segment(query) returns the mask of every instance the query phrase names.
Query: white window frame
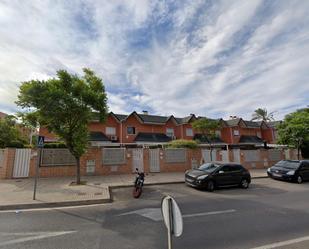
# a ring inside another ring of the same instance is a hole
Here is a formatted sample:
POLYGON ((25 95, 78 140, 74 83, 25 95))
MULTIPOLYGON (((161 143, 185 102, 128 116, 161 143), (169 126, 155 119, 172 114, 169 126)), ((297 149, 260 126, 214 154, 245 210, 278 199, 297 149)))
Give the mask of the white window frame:
POLYGON ((221 138, 221 131, 220 130, 216 130, 215 133, 215 135, 221 138))
POLYGON ((127 131, 127 135, 135 135, 136 133, 136 127, 132 126, 127 126, 126 133, 127 131), (134 128, 134 133, 128 133, 128 128, 134 128))
POLYGON ((193 137, 193 129, 191 128, 186 128, 186 136, 191 137, 193 137))
POLYGON ((116 135, 116 128, 114 127, 106 127, 105 132, 106 130, 106 135, 116 135))
POLYGON ((166 135, 169 137, 173 137, 174 135, 174 128, 166 128, 166 135))
POLYGON ((235 136, 239 136, 240 135, 239 130, 233 130, 233 135, 235 136))
POLYGON ((259 130, 256 134, 257 137, 262 138, 262 134, 259 130))

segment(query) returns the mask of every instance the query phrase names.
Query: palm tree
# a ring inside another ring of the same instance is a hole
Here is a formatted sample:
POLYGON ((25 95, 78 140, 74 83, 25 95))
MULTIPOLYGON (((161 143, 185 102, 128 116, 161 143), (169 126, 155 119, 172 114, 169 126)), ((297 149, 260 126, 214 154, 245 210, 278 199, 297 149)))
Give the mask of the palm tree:
POLYGON ((270 112, 269 114, 266 108, 259 108, 257 109, 256 109, 252 115, 252 117, 251 121, 260 120, 267 122, 268 121, 274 121, 274 116, 273 118, 274 112, 270 112))

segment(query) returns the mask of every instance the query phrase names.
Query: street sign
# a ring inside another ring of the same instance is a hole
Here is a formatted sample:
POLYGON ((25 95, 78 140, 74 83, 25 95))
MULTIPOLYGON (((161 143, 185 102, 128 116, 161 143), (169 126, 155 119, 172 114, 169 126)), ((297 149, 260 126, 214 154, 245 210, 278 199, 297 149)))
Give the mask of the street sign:
POLYGON ((37 145, 39 148, 43 148, 44 146, 44 138, 46 137, 42 136, 40 136, 38 137, 38 141, 37 145))
POLYGON ((183 231, 183 221, 181 212, 175 200, 170 196, 165 196, 162 200, 161 207, 163 219, 168 231, 168 249, 172 249, 172 240, 171 235, 173 235, 176 237, 182 236, 181 235, 183 231))

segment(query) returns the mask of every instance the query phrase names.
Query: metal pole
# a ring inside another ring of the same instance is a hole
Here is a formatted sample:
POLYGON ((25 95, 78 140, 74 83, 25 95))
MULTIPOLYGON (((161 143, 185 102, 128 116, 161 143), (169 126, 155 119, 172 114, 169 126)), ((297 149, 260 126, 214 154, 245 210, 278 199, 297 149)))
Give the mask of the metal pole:
POLYGON ((173 227, 172 206, 172 200, 170 199, 168 199, 169 212, 169 216, 167 217, 169 217, 168 224, 169 224, 168 229, 168 249, 172 249, 172 237, 173 229, 172 231, 173 227))
POLYGON ((37 163, 36 167, 35 180, 34 185, 33 200, 36 200, 36 193, 38 178, 39 173, 39 169, 41 158, 41 152, 42 148, 40 148, 39 150, 38 148, 37 163))

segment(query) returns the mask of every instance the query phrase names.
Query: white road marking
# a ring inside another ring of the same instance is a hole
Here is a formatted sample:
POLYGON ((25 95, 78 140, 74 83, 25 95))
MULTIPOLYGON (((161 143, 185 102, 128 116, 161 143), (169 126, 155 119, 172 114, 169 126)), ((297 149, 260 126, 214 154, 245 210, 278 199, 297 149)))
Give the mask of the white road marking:
POLYGON ((250 249, 269 249, 276 248, 289 245, 299 243, 304 241, 308 241, 309 240, 309 236, 304 236, 306 237, 302 237, 295 239, 284 241, 274 243, 258 247, 252 248, 250 249))
POLYGON ((144 217, 148 218, 155 221, 159 221, 163 220, 160 208, 144 208, 146 209, 141 209, 129 212, 123 213, 117 216, 121 216, 133 214, 137 214, 144 217))
POLYGON ((232 213, 237 211, 233 209, 229 209, 231 210, 214 211, 210 212, 199 213, 191 214, 183 215, 183 218, 192 217, 205 216, 210 215, 214 215, 228 213, 232 213))
POLYGON ((69 209, 74 209, 90 207, 103 206, 112 205, 112 203, 104 203, 100 204, 92 204, 88 205, 72 206, 57 207, 37 208, 22 209, 6 210, 0 210, 0 213, 16 213, 16 212, 20 213, 25 212, 42 211, 58 210, 69 209))
MULTIPOLYGON (((159 221, 163 220, 162 214, 160 208, 144 208, 146 209, 141 209, 133 211, 120 214, 117 216, 121 216, 133 214, 137 214, 144 217, 148 218, 155 221, 159 221)), ((183 215, 183 218, 186 218, 204 216, 215 215, 227 213, 232 213, 237 211, 234 209, 231 209, 227 210, 215 211, 199 213, 191 214, 187 214, 183 215)))
POLYGON ((0 235, 9 236, 29 236, 17 239, 10 240, 8 241, 0 242, 0 246, 10 245, 12 244, 21 243, 29 241, 42 239, 52 237, 64 235, 74 233, 77 231, 63 231, 59 232, 43 232, 19 233, 0 233, 0 235))

